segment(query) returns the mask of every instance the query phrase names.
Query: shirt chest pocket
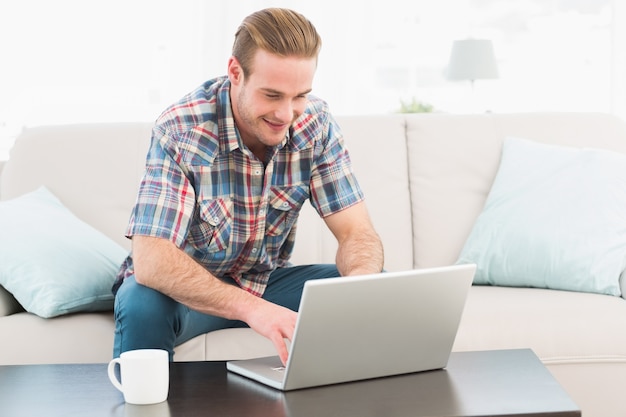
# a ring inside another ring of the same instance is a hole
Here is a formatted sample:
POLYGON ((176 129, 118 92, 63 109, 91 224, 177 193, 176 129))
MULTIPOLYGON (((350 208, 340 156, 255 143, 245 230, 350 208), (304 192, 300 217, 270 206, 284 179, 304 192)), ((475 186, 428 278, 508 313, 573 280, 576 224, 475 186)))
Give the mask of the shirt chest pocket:
POLYGON ((298 185, 287 187, 271 187, 270 192, 268 212, 266 222, 266 234, 270 236, 276 236, 290 231, 297 220, 298 215, 302 206, 309 196, 307 187, 298 185))
POLYGON ((196 214, 196 218, 190 230, 190 235, 189 240, 195 247, 213 252, 221 251, 228 248, 231 240, 233 216, 232 217, 233 203, 231 199, 212 199, 210 200, 203 200, 198 203, 196 214))

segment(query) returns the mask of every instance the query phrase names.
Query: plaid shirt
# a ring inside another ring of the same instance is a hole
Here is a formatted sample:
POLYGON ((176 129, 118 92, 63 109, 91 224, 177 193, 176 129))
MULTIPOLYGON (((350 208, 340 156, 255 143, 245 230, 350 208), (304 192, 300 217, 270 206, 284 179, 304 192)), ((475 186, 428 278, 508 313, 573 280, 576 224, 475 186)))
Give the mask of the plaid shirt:
MULTIPOLYGON (((233 118, 229 95, 230 83, 225 76, 209 81, 166 110, 159 118, 154 127, 144 175, 126 233, 128 237, 135 235, 160 237, 171 241, 217 277, 230 277, 244 289, 256 295, 262 295, 274 268, 288 266, 294 243, 298 213, 308 199, 322 218, 362 201, 362 192, 352 172, 350 159, 338 126, 330 114, 326 103, 309 95, 306 110, 292 125, 282 144, 268 150, 268 163, 260 162, 241 141, 233 118)), ((134 273, 131 254, 123 264, 114 287, 115 293, 123 279, 134 273)))

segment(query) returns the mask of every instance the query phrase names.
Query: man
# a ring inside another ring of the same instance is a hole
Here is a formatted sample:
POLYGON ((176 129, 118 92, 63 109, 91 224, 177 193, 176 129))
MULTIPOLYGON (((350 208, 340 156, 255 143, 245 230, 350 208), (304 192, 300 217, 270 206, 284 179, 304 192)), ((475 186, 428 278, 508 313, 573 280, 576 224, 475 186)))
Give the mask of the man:
POLYGON ((284 364, 288 355, 285 339, 291 340, 304 281, 312 279, 381 272, 383 265, 383 247, 370 221, 360 189, 352 173, 349 157, 337 126, 325 102, 310 95, 321 40, 311 22, 292 10, 271 8, 254 13, 245 19, 235 35, 232 57, 228 61, 227 76, 211 80, 167 109, 155 123, 145 172, 126 233, 132 240, 132 253, 123 264, 114 288, 116 325, 114 355, 137 348, 160 348, 168 350, 173 359, 173 347, 202 333, 223 328, 248 326, 271 340, 284 364), (305 201, 309 199, 339 242, 335 265, 290 266, 288 261, 294 244, 297 215, 305 201))

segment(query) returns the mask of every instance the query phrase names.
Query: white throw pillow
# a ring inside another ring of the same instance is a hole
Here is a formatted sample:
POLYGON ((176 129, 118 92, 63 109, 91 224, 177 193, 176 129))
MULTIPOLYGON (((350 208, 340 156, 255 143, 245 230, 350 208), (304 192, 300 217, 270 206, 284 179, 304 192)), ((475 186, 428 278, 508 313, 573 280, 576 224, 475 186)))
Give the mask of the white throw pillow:
POLYGON ((106 236, 75 216, 44 186, 37 190, 14 199, 0 202, 0 284, 15 297, 26 310, 45 318, 81 311, 96 311, 112 309, 113 305, 112 285, 119 267, 127 254, 126 250, 106 236))
POLYGON ((608 150, 557 146, 516 138, 508 138, 504 141, 501 163, 483 210, 477 219, 460 255, 458 263, 477 263, 477 268, 474 283, 507 286, 532 287, 598 293, 619 296, 621 292, 619 280, 626 267, 626 155, 608 150))

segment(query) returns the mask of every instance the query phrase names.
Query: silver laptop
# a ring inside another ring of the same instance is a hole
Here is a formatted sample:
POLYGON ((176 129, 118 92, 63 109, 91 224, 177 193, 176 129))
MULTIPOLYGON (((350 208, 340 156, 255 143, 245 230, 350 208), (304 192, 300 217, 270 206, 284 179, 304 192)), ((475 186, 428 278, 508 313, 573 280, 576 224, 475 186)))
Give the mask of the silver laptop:
POLYGON ((474 276, 476 265, 468 264, 349 277, 320 279, 306 282, 301 300, 294 336, 289 348, 289 360, 284 368, 278 356, 226 362, 228 370, 283 391, 431 370, 443 368, 447 365, 463 311, 467 294, 474 276))

